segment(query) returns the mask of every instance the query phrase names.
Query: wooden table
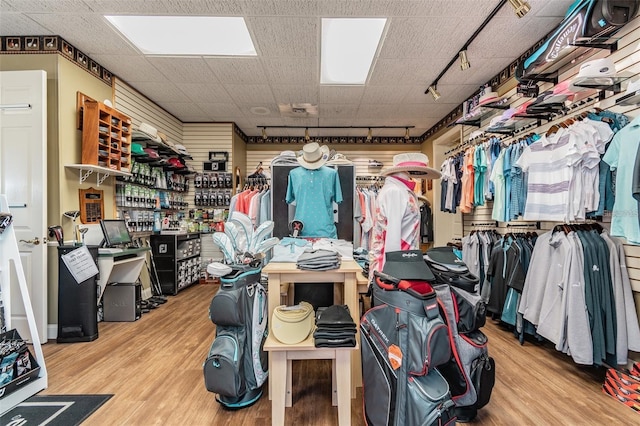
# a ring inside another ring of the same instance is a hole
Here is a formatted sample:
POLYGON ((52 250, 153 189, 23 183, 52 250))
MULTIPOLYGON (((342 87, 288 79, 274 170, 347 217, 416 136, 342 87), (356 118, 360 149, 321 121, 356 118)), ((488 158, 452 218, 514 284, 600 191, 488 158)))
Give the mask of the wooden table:
POLYGON ((332 405, 338 407, 338 426, 348 426, 351 422, 351 400, 350 389, 351 385, 350 362, 350 354, 356 352, 359 347, 327 348, 316 348, 312 334, 302 343, 289 345, 283 344, 270 335, 264 345, 264 349, 269 352, 269 380, 271 387, 269 395, 272 402, 272 426, 281 426, 285 425, 285 407, 292 407, 292 360, 327 359, 332 359, 332 405))
MULTIPOLYGON (((340 268, 326 271, 313 271, 297 269, 296 263, 272 262, 263 268, 263 273, 268 274, 268 317, 270 322, 275 308, 280 305, 280 288, 282 284, 301 283, 320 283, 341 286, 343 297, 342 303, 348 306, 355 323, 359 326, 359 311, 357 281, 357 274, 361 274, 362 268, 353 260, 344 260, 341 264, 340 268)), ((361 387, 362 377, 360 351, 354 349, 351 353, 351 398, 356 398, 356 387, 361 387)), ((269 371, 272 372, 272 357, 269 357, 269 371)), ((359 327, 357 327, 356 341, 359 342, 359 327)), ((272 381, 270 380, 270 391, 272 381)))

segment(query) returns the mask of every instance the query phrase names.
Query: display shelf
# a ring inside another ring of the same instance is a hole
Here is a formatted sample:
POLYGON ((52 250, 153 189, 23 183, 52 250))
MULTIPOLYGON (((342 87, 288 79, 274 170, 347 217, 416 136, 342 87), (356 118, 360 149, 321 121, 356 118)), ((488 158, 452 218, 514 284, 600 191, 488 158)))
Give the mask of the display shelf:
POLYGON ((86 99, 83 104, 82 109, 82 163, 105 167, 119 171, 123 170, 128 171, 131 166, 131 118, 100 102, 86 99))
POLYGON ((589 89, 597 90, 603 92, 607 91, 611 91, 616 94, 621 92, 621 83, 631 78, 630 74, 629 76, 621 76, 601 78, 594 78, 594 79, 578 83, 572 83, 572 86, 589 89))
POLYGON ((500 110, 498 109, 486 108, 488 109, 473 110, 472 113, 467 114, 454 122, 448 125, 448 127, 452 127, 456 125, 464 125, 476 127, 481 127, 482 121, 496 114, 500 110))
POLYGON ((503 98, 496 101, 479 106, 476 108, 485 109, 490 109, 505 110, 509 109, 510 103, 509 105, 508 99, 504 98, 503 98))
POLYGON ((616 101, 616 105, 628 106, 639 105, 640 105, 640 90, 633 93, 631 93, 622 97, 617 99, 616 101))
POLYGON ((169 233, 163 230, 160 235, 156 234, 152 235, 150 241, 154 259, 152 266, 159 279, 163 294, 168 294, 175 295, 181 290, 199 282, 201 243, 200 233, 169 233))
POLYGON ((143 132, 138 130, 134 129, 132 133, 132 140, 138 143, 144 144, 146 147, 150 148, 155 149, 161 154, 172 156, 175 156, 186 159, 191 160, 193 159, 191 155, 187 155, 180 152, 168 144, 161 141, 154 140, 143 132))
POLYGON ((80 174, 80 183, 84 182, 88 179, 91 174, 96 173, 97 179, 97 185, 99 186, 110 176, 133 176, 129 171, 116 170, 106 167, 94 165, 86 164, 69 164, 64 167, 72 169, 79 170, 80 174))
POLYGON ((558 84, 558 74, 561 69, 568 65, 581 62, 587 59, 592 52, 592 49, 596 49, 609 50, 611 53, 617 50, 617 44, 619 39, 614 37, 608 37, 606 38, 594 38, 583 40, 577 40, 561 51, 559 53, 555 60, 545 63, 534 68, 536 72, 531 72, 519 78, 521 80, 531 81, 550 82, 554 84, 558 84))

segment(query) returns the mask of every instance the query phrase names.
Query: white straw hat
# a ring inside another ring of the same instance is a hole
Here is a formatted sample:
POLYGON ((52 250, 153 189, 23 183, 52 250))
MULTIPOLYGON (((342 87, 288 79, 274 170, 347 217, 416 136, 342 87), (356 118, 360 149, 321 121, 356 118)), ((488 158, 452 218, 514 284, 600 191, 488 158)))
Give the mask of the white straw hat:
MULTIPOLYGON (((154 127, 146 123, 141 123, 138 128, 139 129, 134 129, 134 133, 137 132, 142 133, 143 138, 147 138, 152 140, 158 143, 163 143, 158 134, 158 130, 154 127)), ((135 140, 137 135, 134 135, 135 140)))
POLYGON ((328 161, 330 149, 326 146, 320 146, 317 142, 312 142, 304 145, 300 155, 297 156, 297 160, 300 165, 307 169, 313 170, 318 169, 328 161))
POLYGON ((429 179, 439 179, 441 176, 441 172, 429 167, 429 159, 427 155, 417 152, 412 153, 406 153, 398 154, 393 157, 393 166, 382 170, 379 175, 386 176, 394 173, 403 172, 407 172, 411 177, 429 179))

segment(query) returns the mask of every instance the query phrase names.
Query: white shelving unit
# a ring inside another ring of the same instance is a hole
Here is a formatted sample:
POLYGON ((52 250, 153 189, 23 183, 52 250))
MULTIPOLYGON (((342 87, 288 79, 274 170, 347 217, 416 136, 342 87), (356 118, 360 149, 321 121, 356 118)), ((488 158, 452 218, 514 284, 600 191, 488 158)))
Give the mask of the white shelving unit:
MULTIPOLYGON (((4 305, 5 319, 7 330, 11 330, 10 279, 10 263, 13 262, 18 282, 22 300, 26 314, 35 358, 40 368, 38 377, 7 395, 0 397, 0 414, 4 413, 30 397, 47 388, 48 380, 44 357, 39 339, 34 315, 29 295, 25 276, 21 261, 13 225, 10 225, 0 236, 0 277, 1 295, 4 305)), ((9 212, 7 200, 5 195, 0 195, 0 211, 9 212)))

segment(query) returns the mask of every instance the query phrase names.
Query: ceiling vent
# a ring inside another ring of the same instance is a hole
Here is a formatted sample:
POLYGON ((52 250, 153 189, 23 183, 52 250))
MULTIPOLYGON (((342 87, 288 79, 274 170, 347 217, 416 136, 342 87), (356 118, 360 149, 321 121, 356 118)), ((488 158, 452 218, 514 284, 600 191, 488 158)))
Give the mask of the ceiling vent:
POLYGON ((318 110, 317 105, 313 105, 309 103, 295 103, 293 104, 278 104, 281 116, 286 117, 301 118, 318 117, 318 110))

